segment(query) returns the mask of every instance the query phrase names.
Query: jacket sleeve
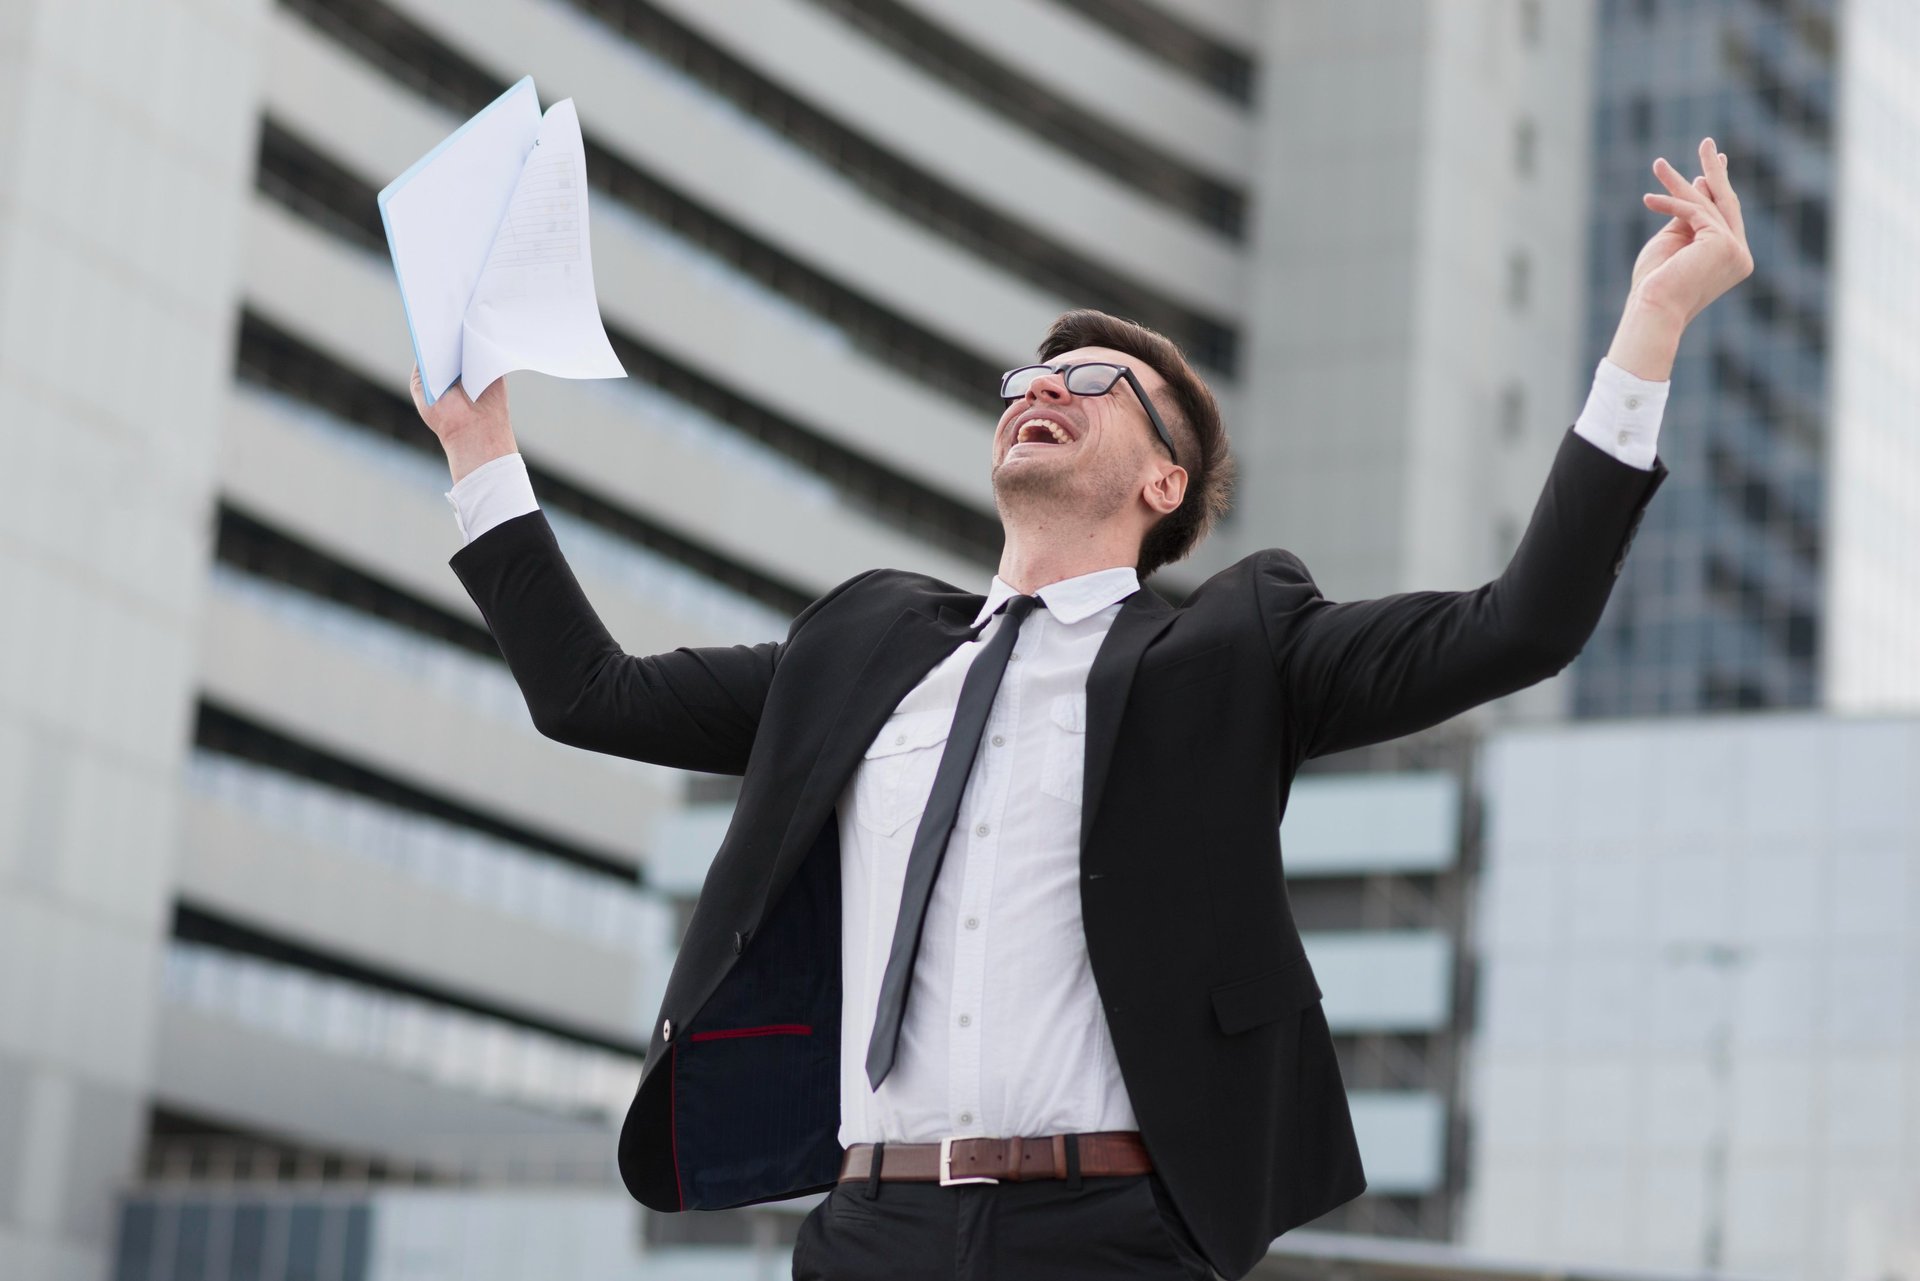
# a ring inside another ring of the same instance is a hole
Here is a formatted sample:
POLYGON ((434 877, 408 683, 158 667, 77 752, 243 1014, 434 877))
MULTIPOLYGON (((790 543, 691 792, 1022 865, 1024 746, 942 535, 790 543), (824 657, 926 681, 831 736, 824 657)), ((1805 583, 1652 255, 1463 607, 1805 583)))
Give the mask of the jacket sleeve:
POLYGON ((1597 624, 1647 503, 1667 475, 1663 462, 1647 470, 1624 464, 1570 431, 1563 440, 1525 534, 1506 569, 1493 581, 1466 592, 1419 591, 1342 604, 1325 600, 1299 558, 1277 549, 1255 557, 1255 580, 1263 623, 1292 712, 1304 758, 1328 754, 1416 732, 1479 704, 1547 679, 1572 663, 1597 624))
POLYGON ((744 773, 768 692, 786 646, 803 622, 830 597, 809 606, 791 628, 786 641, 728 647, 686 648, 646 657, 626 654, 600 621, 567 564, 543 514, 537 511, 507 520, 459 550, 449 562, 484 617, 524 697, 536 729, 551 739, 581 748, 688 770, 727 774, 744 773))

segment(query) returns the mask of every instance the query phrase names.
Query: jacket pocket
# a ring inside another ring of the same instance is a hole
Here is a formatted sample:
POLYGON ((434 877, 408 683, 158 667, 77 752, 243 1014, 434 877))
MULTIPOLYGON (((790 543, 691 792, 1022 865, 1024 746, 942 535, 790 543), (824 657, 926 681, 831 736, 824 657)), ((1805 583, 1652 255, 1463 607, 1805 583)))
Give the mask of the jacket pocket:
POLYGON ((1276 970, 1216 987, 1211 990, 1212 1005, 1221 1031, 1228 1035, 1235 1035, 1280 1018, 1320 999, 1322 994, 1304 952, 1276 970))
POLYGON ((888 719, 864 755, 854 782, 854 817, 858 823, 882 835, 891 836, 924 812, 940 757, 951 729, 954 708, 895 714, 888 719))

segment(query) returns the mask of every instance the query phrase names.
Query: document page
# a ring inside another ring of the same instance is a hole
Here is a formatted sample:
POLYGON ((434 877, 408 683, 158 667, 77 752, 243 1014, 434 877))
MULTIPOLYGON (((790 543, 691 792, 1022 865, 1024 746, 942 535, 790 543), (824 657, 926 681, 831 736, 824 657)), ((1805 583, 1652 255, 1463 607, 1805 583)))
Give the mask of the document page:
POLYGON ((574 105, 571 99, 554 104, 543 117, 465 314, 462 342, 462 384, 468 395, 476 398, 497 378, 510 370, 527 369, 567 378, 625 377, 625 372, 613 350, 600 319, 591 263, 584 145, 574 105))
POLYGON ((463 325, 501 222, 505 216, 543 123, 532 78, 523 78, 386 187, 378 197, 426 396, 433 401, 461 376, 463 325))

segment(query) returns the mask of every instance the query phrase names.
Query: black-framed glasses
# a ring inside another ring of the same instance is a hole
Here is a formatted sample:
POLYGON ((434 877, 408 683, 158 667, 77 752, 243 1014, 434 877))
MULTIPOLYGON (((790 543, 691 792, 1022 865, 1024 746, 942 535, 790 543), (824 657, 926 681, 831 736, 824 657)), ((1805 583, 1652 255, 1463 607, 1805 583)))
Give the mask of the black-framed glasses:
POLYGON ((1020 367, 1002 374, 1000 396, 1009 401, 1025 396, 1035 379, 1049 373, 1061 375, 1068 392, 1076 396, 1097 396, 1107 394, 1124 378, 1147 414, 1156 434, 1177 466, 1177 454, 1171 435, 1135 373, 1125 365, 1108 362, 1083 362, 1052 366, 1041 364, 1020 367))

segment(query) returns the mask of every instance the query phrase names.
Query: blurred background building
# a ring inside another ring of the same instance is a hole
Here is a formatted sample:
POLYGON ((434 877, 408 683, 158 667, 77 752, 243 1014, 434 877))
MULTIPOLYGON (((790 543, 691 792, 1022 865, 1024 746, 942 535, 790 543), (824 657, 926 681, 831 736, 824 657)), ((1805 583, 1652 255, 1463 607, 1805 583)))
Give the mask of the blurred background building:
POLYGON ((1871 1279, 1920 1277, 1920 859, 1920 721, 1797 712, 1503 729, 1488 742, 1484 772, 1487 829, 1478 934, 1479 994, 1470 1105, 1475 1131, 1463 1241, 1494 1254, 1622 1266, 1694 1266, 1704 1275, 1871 1279))
MULTIPOLYGON (((1662 444, 1676 471, 1648 519, 1604 632, 1570 674, 1419 739, 1321 763, 1298 784, 1285 835, 1291 889, 1340 1050, 1372 1187, 1299 1238, 1362 1276, 1360 1233, 1576 1256, 1584 1237, 1503 1235, 1511 1167, 1480 1145, 1473 1078, 1483 798, 1476 738, 1491 723, 1589 713, 1812 701, 1822 661, 1838 706, 1876 706, 1915 687, 1900 652, 1920 616, 1915 545, 1913 175, 1846 158, 1911 152, 1916 21, 1899 1, 1723 0, 21 0, 0 10, 0 402, 9 496, 0 513, 0 1277, 135 1281, 777 1275, 803 1204, 742 1214, 643 1217, 614 1180, 611 1146, 680 929, 730 809, 729 784, 572 752, 541 740, 446 559, 457 546, 443 460, 405 395, 411 356, 373 194, 522 73, 578 104, 587 146, 599 299, 627 381, 513 380, 514 417, 539 496, 591 598, 628 650, 768 639, 821 590, 878 563, 984 585, 999 551, 985 462, 997 379, 1072 304, 1126 313, 1179 339, 1219 391, 1245 471, 1238 510, 1200 554, 1155 583, 1175 597, 1250 549, 1290 545, 1334 598, 1481 583, 1506 562, 1619 308, 1656 148, 1680 161, 1713 129, 1742 177, 1760 272, 1688 338, 1662 444), (1761 699, 1702 695, 1709 679, 1763 690, 1761 699)), ((1618 1263, 1689 1265, 1649 1244, 1618 1263)))
MULTIPOLYGON (((1644 179, 1648 155, 1689 156, 1701 135, 1715 134, 1740 188, 1757 271, 1729 301, 1701 318, 1678 359, 1661 447, 1675 475, 1648 516, 1604 622, 1577 667, 1577 709, 1582 715, 1663 714, 1722 708, 1829 706, 1846 710, 1913 709, 1920 696, 1913 655, 1920 646, 1920 572, 1911 553, 1920 532, 1920 442, 1913 427, 1920 383, 1913 354, 1920 336, 1920 196, 1896 155, 1913 155, 1917 119, 1910 91, 1920 42, 1920 9, 1892 0, 1712 4, 1607 0, 1598 31, 1593 189, 1628 190, 1644 179)), ((1588 331, 1595 358, 1608 343, 1647 219, 1624 202, 1593 204, 1588 331)))

